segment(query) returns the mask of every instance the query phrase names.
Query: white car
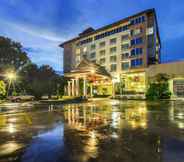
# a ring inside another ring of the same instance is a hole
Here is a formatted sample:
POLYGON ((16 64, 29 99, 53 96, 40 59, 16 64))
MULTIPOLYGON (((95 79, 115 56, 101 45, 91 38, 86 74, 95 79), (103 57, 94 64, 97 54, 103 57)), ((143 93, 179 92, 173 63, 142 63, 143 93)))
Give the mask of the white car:
POLYGON ((9 100, 13 102, 27 101, 33 101, 34 100, 34 96, 26 95, 24 96, 9 96, 8 99, 9 100))

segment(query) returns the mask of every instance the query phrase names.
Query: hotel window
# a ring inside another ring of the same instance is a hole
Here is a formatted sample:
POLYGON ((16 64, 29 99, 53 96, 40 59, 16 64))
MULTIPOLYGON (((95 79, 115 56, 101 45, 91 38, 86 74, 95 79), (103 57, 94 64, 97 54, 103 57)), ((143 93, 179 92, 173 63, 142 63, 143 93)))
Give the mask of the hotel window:
POLYGON ((86 54, 82 54, 84 55, 81 57, 86 58, 87 58, 87 55, 86 54))
POLYGON ((93 41, 93 38, 90 38, 83 40, 79 42, 79 45, 81 45, 89 43, 93 41))
POLYGON ((100 53, 100 57, 105 56, 105 50, 102 50, 98 53, 100 53))
POLYGON ((94 52, 90 54, 90 58, 92 59, 96 57, 96 53, 94 52))
POLYGON ((105 40, 104 42, 100 42, 99 44, 100 48, 105 47, 105 40))
POLYGON ((131 67, 137 67, 142 66, 143 62, 143 60, 141 59, 133 59, 135 60, 131 60, 131 67))
POLYGON ((96 47, 96 45, 94 44, 91 45, 91 50, 94 50, 96 47))
POLYGON ((99 64, 104 64, 105 62, 105 58, 101 58, 99 62, 101 63, 99 64))
POLYGON ((88 52, 87 51, 87 47, 84 47, 83 50, 84 53, 88 52))
POLYGON ((142 28, 137 28, 139 29, 135 29, 131 30, 131 36, 135 36, 140 34, 144 31, 143 30, 142 28))
POLYGON ((110 62, 116 62, 117 58, 116 60, 116 56, 110 56, 110 62))
POLYGON ((110 45, 115 44, 116 44, 117 39, 115 38, 111 39, 110 40, 110 45))
POLYGON ((128 25, 124 25, 126 26, 122 26, 112 30, 102 33, 98 35, 96 35, 94 39, 96 40, 101 39, 108 36, 118 33, 128 30, 128 25))
POLYGON ((143 53, 143 49, 141 48, 134 48, 136 49, 132 49, 131 52, 131 56, 136 56, 144 54, 143 53))
POLYGON ((93 63, 96 63, 96 60, 92 60, 93 63))
POLYGON ((121 47, 122 52, 123 50, 127 50, 129 47, 129 43, 125 43, 127 44, 122 44, 121 47))
POLYGON ((145 18, 146 17, 142 16, 131 20, 130 24, 133 25, 139 24, 145 22, 145 18))
POLYGON ((132 39, 131 41, 131 45, 136 45, 144 43, 143 42, 143 41, 142 37, 140 37, 138 38, 132 39))
POLYGON ((121 60, 128 59, 129 57, 129 53, 122 53, 121 56, 121 60))
POLYGON ((110 53, 115 53, 117 49, 116 47, 112 47, 111 49, 110 47, 110 53))
POLYGON ((79 55, 80 53, 80 48, 76 49, 76 54, 79 55))
POLYGON ((129 69, 129 62, 123 62, 121 65, 121 69, 124 70, 125 70, 129 69))
POLYGON ((111 64, 110 67, 110 71, 112 72, 116 71, 117 67, 117 65, 115 64, 111 64))
POLYGON ((129 39, 129 35, 127 33, 126 35, 122 35, 121 37, 121 41, 125 41, 129 39))

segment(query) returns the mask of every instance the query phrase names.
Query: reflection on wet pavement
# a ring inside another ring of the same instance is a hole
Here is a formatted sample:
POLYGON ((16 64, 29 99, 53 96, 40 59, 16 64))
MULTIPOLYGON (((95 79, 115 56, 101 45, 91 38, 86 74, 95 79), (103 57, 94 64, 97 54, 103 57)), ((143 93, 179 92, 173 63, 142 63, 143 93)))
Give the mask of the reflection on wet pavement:
POLYGON ((91 161, 100 162, 148 162, 183 162, 184 156, 184 111, 182 102, 167 102, 153 103, 142 101, 137 101, 99 100, 86 103, 59 105, 41 105, 33 106, 27 108, 18 106, 14 106, 14 111, 10 107, 10 112, 1 113, 0 118, 0 162, 18 161, 27 162, 93 162, 91 161))

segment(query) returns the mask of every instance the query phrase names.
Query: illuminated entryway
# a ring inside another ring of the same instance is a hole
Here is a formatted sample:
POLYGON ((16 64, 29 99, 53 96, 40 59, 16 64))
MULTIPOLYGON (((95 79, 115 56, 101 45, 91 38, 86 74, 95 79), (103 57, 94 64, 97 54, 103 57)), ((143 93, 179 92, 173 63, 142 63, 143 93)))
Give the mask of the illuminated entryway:
POLYGON ((105 94, 109 95, 113 94, 113 89, 109 87, 112 87, 112 81, 111 76, 104 68, 99 65, 92 62, 86 59, 83 59, 74 70, 73 70, 69 73, 64 73, 65 77, 69 78, 67 86, 65 88, 65 95, 70 96, 77 97, 82 96, 86 98, 87 97, 93 97, 94 95, 101 94, 105 94), (100 88, 100 87, 104 87, 105 88, 100 88))
POLYGON ((133 72, 131 73, 122 74, 121 76, 121 79, 123 83, 124 87, 123 86, 123 91, 129 93, 145 93, 146 91, 146 73, 144 72, 133 72))
POLYGON ((174 79, 173 82, 173 87, 174 95, 178 96, 179 97, 184 97, 184 78, 182 79, 174 79))

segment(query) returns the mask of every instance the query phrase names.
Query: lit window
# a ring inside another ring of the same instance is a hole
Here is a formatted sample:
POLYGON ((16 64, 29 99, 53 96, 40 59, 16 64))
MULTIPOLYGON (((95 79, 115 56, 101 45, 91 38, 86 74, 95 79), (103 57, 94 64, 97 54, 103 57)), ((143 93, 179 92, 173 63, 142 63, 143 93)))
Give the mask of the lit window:
POLYGON ((116 38, 112 38, 114 39, 110 39, 110 44, 113 45, 111 44, 116 44, 116 38))
POLYGON ((78 48, 77 50, 76 48, 76 53, 77 55, 80 54, 80 48, 78 48))
POLYGON ((121 46, 121 50, 125 50, 129 49, 129 43, 125 43, 127 44, 122 44, 121 46))
POLYGON ((96 47, 96 45, 94 44, 91 45, 91 50, 94 50, 96 47))
POLYGON ((102 48, 103 47, 105 47, 105 42, 100 42, 99 46, 102 48))
POLYGON ((96 57, 96 53, 94 52, 90 54, 90 57, 91 59, 96 57))
POLYGON ((123 62, 121 65, 121 69, 124 70, 125 70, 129 69, 129 62, 123 62))
POLYGON ((121 54, 121 60, 123 60, 129 58, 129 53, 125 53, 121 54))
POLYGON ((134 36, 138 35, 142 33, 142 28, 138 28, 138 29, 131 30, 131 35, 134 36))
POLYGON ((105 62, 105 58, 101 58, 99 62, 101 63, 99 64, 104 64, 105 62))
POLYGON ((110 49, 110 53, 115 53, 117 49, 115 48, 117 47, 113 47, 111 48, 110 49))
POLYGON ((115 64, 111 64, 110 67, 110 71, 112 72, 116 71, 117 67, 117 65, 115 64))
POLYGON ((84 53, 88 52, 87 51, 87 47, 84 47, 83 50, 84 53))
POLYGON ((102 50, 98 53, 100 53, 100 57, 105 56, 105 50, 102 50))
POLYGON ((122 35, 121 37, 121 41, 125 41, 129 39, 129 35, 127 33, 126 35, 122 35))
POLYGON ((110 62, 116 62, 116 56, 110 56, 110 62))

